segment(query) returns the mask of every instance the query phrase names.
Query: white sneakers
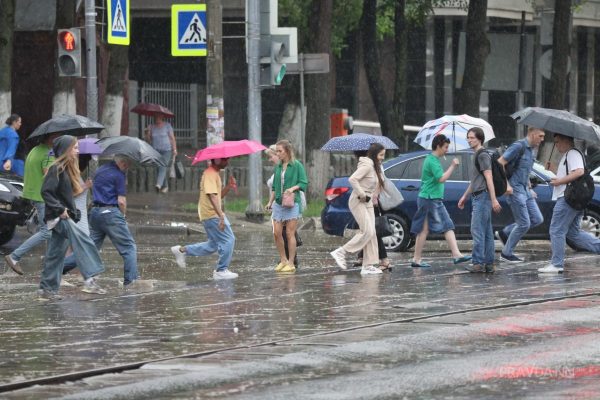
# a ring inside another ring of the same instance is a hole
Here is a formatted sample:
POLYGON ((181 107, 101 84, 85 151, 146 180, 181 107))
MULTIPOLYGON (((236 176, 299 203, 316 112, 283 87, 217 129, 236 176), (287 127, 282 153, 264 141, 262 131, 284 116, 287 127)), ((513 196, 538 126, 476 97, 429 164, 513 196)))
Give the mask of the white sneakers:
POLYGON ((216 271, 213 271, 213 279, 216 280, 234 279, 238 277, 238 274, 230 271, 227 269, 225 269, 221 271, 214 270, 216 271))
POLYGON ((371 265, 367 266, 362 266, 360 274, 362 275, 381 274, 383 273, 383 271, 371 265))
POLYGON ((185 254, 180 251, 181 246, 180 245, 176 245, 171 247, 171 250, 175 258, 177 265, 181 268, 186 268, 186 265, 185 254))
POLYGON ((564 270, 562 266, 560 267, 554 266, 553 264, 549 264, 548 266, 541 268, 538 269, 538 272, 541 273, 563 273, 564 270))
POLYGON ((346 270, 347 269, 346 258, 346 251, 342 248, 344 247, 339 247, 339 248, 331 252, 330 254, 334 259, 337 264, 342 270, 346 270))

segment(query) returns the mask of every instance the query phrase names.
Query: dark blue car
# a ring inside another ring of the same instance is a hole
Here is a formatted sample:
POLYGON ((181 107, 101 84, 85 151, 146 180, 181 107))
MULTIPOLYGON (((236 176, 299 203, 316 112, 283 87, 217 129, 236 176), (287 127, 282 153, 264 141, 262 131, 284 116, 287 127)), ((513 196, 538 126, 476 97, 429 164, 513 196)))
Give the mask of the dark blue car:
MULTIPOLYGON (((414 245, 414 239, 410 234, 411 220, 417 209, 417 198, 421 183, 422 162, 429 151, 419 151, 401 155, 384 163, 385 176, 392 180, 404 197, 405 201, 397 207, 386 212, 395 231, 394 235, 384 238, 386 249, 393 251, 406 251, 414 245)), ((445 185, 444 203, 456 227, 456 237, 470 240, 471 204, 469 200, 462 211, 456 204, 468 186, 470 173, 474 167, 472 151, 467 150, 446 155, 442 160, 443 169, 447 168, 454 157, 459 158, 460 164, 445 185)), ((356 229, 357 227, 348 207, 348 199, 352 190, 347 177, 337 177, 330 180, 325 192, 326 204, 321 215, 323 229, 327 234, 343 236, 345 229, 356 229)), ((544 218, 544 223, 530 230, 524 238, 528 239, 549 239, 549 226, 554 205, 552 199, 552 188, 548 182, 555 175, 536 162, 530 178, 537 196, 538 203, 544 218)), ((596 192, 582 222, 582 228, 600 238, 600 186, 596 184, 596 192)), ((502 213, 493 215, 494 231, 513 222, 512 214, 504 196, 498 198, 502 206, 502 213)), ((442 235, 430 235, 430 239, 443 239, 442 235)), ((577 249, 576 244, 568 243, 572 248, 577 249)))

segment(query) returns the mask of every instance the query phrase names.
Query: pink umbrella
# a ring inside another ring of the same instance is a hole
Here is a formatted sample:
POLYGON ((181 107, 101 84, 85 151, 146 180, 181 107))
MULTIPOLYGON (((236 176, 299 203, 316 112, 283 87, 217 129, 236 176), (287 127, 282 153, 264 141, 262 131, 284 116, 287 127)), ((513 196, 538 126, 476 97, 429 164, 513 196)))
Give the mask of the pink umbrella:
POLYGON ((245 140, 233 141, 225 141, 205 148, 197 152, 192 162, 192 165, 202 161, 220 158, 228 158, 255 153, 266 149, 266 147, 255 141, 244 139, 245 140))

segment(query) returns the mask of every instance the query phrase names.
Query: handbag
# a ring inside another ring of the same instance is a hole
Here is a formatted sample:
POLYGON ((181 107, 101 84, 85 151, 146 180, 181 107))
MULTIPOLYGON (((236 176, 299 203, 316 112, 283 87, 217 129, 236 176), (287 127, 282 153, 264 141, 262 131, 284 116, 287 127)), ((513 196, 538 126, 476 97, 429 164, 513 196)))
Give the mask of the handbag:
POLYGON ((390 210, 396 207, 402 203, 404 199, 401 193, 390 179, 385 178, 383 187, 379 195, 378 201, 381 208, 386 211, 390 210))
POLYGON ((389 222, 388 217, 385 215, 381 215, 383 216, 379 216, 375 217, 375 228, 377 237, 385 237, 390 236, 394 234, 394 231, 392 227, 389 222))
POLYGON ((180 159, 179 156, 177 156, 174 163, 175 174, 177 179, 183 179, 185 175, 185 169, 183 163, 180 159))
POLYGON ((282 195, 282 206, 287 208, 291 208, 295 206, 295 194, 293 193, 284 192, 282 195))

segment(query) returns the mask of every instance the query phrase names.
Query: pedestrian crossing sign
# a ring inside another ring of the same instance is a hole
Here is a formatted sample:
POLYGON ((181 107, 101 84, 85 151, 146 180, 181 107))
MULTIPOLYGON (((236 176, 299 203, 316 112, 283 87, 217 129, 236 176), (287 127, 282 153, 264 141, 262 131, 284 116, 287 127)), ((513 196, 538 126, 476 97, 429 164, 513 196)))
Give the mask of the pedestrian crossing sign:
POLYGON ((124 45, 130 45, 130 17, 129 0, 107 0, 107 42, 111 44, 124 45))
POLYGON ((207 45, 206 4, 177 4, 172 6, 171 30, 172 56, 207 56, 207 45))

